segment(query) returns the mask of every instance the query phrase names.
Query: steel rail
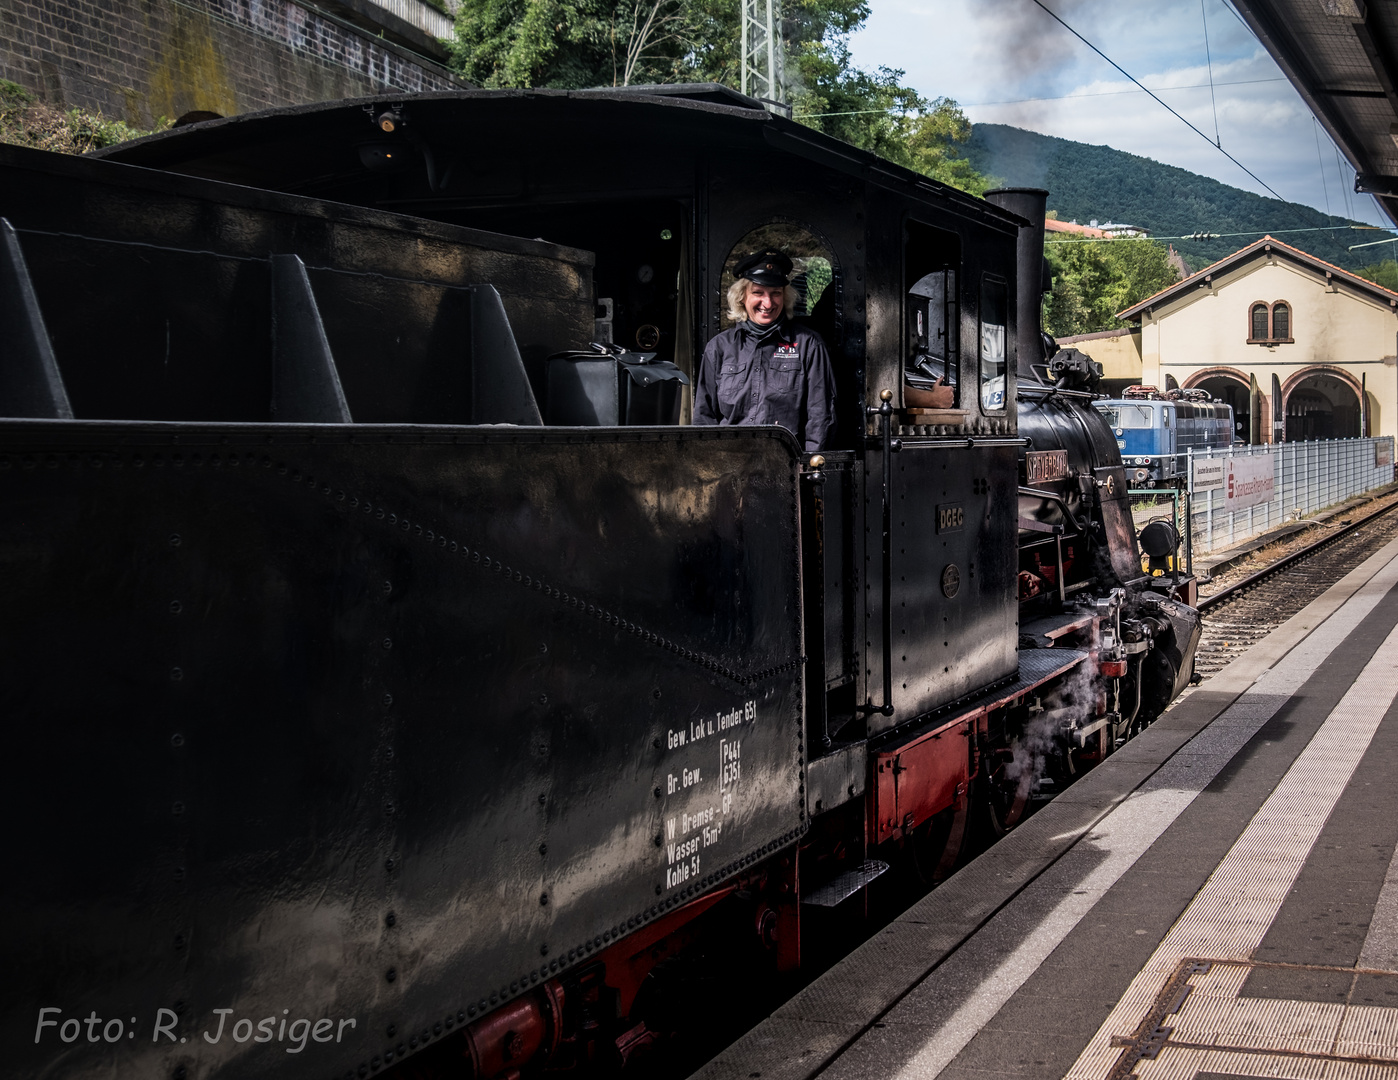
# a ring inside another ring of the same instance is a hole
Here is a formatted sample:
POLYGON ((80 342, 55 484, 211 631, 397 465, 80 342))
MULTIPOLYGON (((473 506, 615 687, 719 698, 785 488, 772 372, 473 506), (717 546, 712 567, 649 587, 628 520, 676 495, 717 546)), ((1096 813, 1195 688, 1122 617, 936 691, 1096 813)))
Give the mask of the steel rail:
POLYGON ((1275 574, 1308 557, 1355 531, 1398 509, 1398 500, 1388 506, 1380 509, 1358 521, 1353 522, 1327 534, 1317 541, 1290 554, 1213 595, 1200 600, 1197 609, 1203 613, 1236 597, 1275 574))

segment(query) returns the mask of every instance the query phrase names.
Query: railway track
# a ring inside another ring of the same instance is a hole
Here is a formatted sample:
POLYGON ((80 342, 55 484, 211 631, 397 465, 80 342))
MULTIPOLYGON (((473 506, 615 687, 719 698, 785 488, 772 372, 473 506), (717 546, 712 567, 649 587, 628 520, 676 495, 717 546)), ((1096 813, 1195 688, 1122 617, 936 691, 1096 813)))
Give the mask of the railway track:
POLYGON ((1194 670, 1206 680, 1329 588, 1373 550, 1398 536, 1398 493, 1391 493, 1355 510, 1353 517, 1329 527, 1317 526, 1326 534, 1308 543, 1299 543, 1294 537, 1259 552, 1264 559, 1269 551, 1278 556, 1266 566, 1249 573, 1243 568, 1225 575, 1218 590, 1200 600, 1199 608, 1203 616, 1203 630, 1194 670))

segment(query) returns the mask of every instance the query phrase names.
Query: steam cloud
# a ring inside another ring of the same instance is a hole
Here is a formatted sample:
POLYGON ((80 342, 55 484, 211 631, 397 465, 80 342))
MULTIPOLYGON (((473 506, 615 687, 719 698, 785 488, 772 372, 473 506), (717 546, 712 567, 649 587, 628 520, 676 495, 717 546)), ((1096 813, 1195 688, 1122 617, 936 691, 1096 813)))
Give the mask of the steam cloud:
MULTIPOLYGON (((983 57, 987 66, 995 68, 1002 76, 1010 97, 1023 93, 1029 73, 1040 71, 1050 72, 1062 65, 1066 57, 1083 47, 1057 23, 1029 0, 980 0, 972 5, 975 18, 994 32, 986 36, 994 44, 983 57)), ((1025 102, 1006 107, 1009 111, 1000 113, 1000 123, 1033 129, 1041 125, 1055 106, 1050 102, 1025 102)), ((1090 5, 1093 0, 1047 0, 1054 12, 1070 22, 1075 13, 1090 5)))
POLYGON ((1013 759, 1005 768, 1006 779, 1019 784, 1027 776, 1035 786, 1044 778, 1053 759, 1068 748, 1061 735, 1067 721, 1092 718, 1096 713, 1097 690, 1087 662, 1077 666, 1055 690, 1051 698, 1043 702, 1044 710, 1031 718, 1012 745, 1013 759))

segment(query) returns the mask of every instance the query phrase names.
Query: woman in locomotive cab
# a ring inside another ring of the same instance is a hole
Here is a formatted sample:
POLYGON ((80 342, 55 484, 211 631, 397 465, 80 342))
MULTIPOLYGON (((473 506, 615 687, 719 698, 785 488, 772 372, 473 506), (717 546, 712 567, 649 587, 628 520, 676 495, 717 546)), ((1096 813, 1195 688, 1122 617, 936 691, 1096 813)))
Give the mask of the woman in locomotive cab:
POLYGON ((808 453, 826 448, 834 430, 834 378, 826 344, 818 333, 791 320, 800 299, 790 282, 793 260, 780 250, 763 250, 744 257, 735 268, 735 280, 728 291, 728 317, 736 324, 713 337, 704 350, 695 387, 693 420, 695 424, 757 425, 778 424, 790 430, 808 453))

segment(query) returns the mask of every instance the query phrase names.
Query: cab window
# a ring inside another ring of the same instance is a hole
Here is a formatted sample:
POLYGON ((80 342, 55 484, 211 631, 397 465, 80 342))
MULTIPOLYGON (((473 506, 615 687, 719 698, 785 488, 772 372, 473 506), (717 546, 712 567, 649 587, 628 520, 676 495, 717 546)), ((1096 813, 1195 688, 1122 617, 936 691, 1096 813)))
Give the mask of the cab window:
POLYGON ((904 330, 903 335, 904 402, 912 407, 965 408, 962 396, 959 278, 960 238, 955 234, 914 219, 906 219, 903 231, 904 330))
POLYGON ((982 411, 997 412, 1005 410, 1006 390, 1007 286, 1005 282, 987 275, 982 280, 980 292, 980 395, 982 411))
POLYGON ((1101 408, 1112 428, 1130 429, 1151 428, 1153 421, 1153 407, 1148 405, 1129 404, 1101 408))
POLYGON ((907 301, 909 356, 905 369, 905 384, 912 388, 931 391, 940 383, 953 388, 959 402, 959 362, 956 270, 948 268, 923 276, 909 290, 907 301))

